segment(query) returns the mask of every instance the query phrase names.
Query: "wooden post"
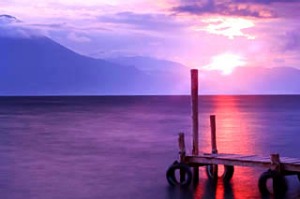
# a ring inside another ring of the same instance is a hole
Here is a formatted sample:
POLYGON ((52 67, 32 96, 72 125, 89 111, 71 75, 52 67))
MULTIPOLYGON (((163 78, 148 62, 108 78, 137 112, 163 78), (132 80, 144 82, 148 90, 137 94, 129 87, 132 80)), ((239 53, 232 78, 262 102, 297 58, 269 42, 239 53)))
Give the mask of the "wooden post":
MULTIPOLYGON (((179 159, 181 163, 183 163, 185 159, 185 155, 186 153, 185 148, 185 144, 184 133, 179 133, 178 141, 179 149, 179 159)), ((180 182, 184 182, 185 180, 185 174, 184 170, 180 169, 180 182)))
POLYGON ((276 171, 281 172, 282 168, 281 167, 280 158, 279 154, 270 154, 271 166, 271 170, 275 170, 276 171))
MULTIPOLYGON (((193 142, 192 155, 197 155, 199 154, 198 143, 198 127, 199 129, 198 120, 198 70, 196 69, 192 69, 191 72, 191 89, 192 111, 193 135, 193 142)), ((197 183, 199 179, 199 170, 197 166, 195 167, 194 168, 194 182, 197 183)))
POLYGON ((186 152, 185 149, 185 142, 184 133, 179 133, 178 141, 179 147, 179 158, 180 162, 184 162, 186 152))
POLYGON ((272 154, 270 155, 271 165, 271 170, 276 171, 276 175, 273 176, 273 189, 275 198, 284 198, 285 190, 287 189, 286 184, 283 173, 284 169, 282 164, 281 163, 279 154, 272 154))
POLYGON ((210 115, 210 119, 211 135, 211 140, 212 154, 216 154, 218 153, 217 149, 216 136, 216 120, 215 115, 210 115))
MULTIPOLYGON (((216 154, 218 153, 217 149, 216 138, 216 119, 215 115, 210 115, 210 119, 211 135, 211 142, 212 154, 216 154)), ((218 165, 214 164, 215 165, 210 165, 212 166, 212 170, 213 180, 216 181, 218 180, 218 165)))

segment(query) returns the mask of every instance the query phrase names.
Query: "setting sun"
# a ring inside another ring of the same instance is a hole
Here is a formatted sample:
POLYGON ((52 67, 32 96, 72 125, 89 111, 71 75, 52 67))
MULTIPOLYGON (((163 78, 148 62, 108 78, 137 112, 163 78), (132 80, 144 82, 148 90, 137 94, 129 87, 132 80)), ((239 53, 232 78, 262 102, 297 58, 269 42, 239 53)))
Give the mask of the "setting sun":
POLYGON ((211 63, 203 67, 204 69, 209 70, 216 70, 221 71, 223 75, 227 75, 231 74, 236 67, 240 67, 245 65, 246 63, 241 56, 233 54, 227 53, 223 54, 222 54, 212 57, 211 62, 211 63))

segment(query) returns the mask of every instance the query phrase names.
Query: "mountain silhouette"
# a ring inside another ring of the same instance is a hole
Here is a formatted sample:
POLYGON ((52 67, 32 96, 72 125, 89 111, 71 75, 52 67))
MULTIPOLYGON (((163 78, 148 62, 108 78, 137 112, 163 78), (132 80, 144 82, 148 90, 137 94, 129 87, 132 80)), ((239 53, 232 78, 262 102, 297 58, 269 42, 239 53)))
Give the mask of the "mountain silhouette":
POLYGON ((140 70, 133 66, 116 64, 103 60, 80 55, 70 50, 46 37, 34 36, 29 37, 0 37, 0 95, 116 95, 139 94, 173 94, 179 91, 174 89, 180 82, 174 82, 177 77, 171 76, 167 78, 162 78, 150 75, 140 70))
POLYGON ((117 57, 106 59, 108 61, 115 63, 121 64, 123 65, 134 66, 140 70, 145 72, 152 73, 166 72, 171 73, 178 73, 187 72, 187 67, 179 63, 167 60, 160 59, 149 57, 137 56, 133 56, 131 57, 117 57))

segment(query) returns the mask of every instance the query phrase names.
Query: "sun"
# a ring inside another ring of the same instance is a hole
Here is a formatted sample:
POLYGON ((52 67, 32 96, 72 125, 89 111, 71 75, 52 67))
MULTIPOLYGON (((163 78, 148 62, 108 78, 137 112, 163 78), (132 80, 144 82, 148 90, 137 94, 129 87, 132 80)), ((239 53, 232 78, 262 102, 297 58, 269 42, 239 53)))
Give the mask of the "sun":
POLYGON ((230 53, 225 53, 212 57, 211 62, 211 63, 203 67, 203 69, 208 70, 216 70, 221 71, 223 75, 228 75, 232 73, 233 72, 235 68, 244 66, 246 63, 242 57, 238 55, 230 53))

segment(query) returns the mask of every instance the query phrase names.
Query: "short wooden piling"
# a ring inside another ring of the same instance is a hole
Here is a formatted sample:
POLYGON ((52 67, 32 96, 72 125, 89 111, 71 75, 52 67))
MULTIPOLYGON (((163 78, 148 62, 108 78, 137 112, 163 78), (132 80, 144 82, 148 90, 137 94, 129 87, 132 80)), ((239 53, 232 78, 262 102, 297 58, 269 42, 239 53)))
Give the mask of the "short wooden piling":
POLYGON ((217 154, 218 153, 217 149, 216 136, 216 119, 215 115, 210 115, 210 119, 211 135, 211 142, 212 152, 213 154, 217 154))
POLYGON ((279 154, 270 154, 271 166, 270 170, 276 171, 277 174, 273 176, 273 186, 274 194, 275 198, 285 198, 283 197, 286 191, 287 187, 283 172, 284 169, 282 164, 281 163, 279 154))
MULTIPOLYGON (((199 154, 198 143, 198 131, 199 127, 198 120, 198 70, 196 69, 192 69, 191 72, 191 94, 192 100, 192 117, 193 125, 192 123, 193 129, 193 144, 192 153, 193 155, 197 155, 199 154)), ((193 178, 195 183, 197 183, 199 179, 199 170, 197 166, 195 167, 194 168, 194 176, 193 178)))
POLYGON ((182 133, 179 133, 178 141, 179 149, 179 158, 180 162, 184 162, 185 152, 186 154, 185 147, 185 142, 184 133, 180 132, 182 133))
POLYGON ((280 158, 279 154, 270 154, 271 166, 271 168, 269 169, 274 170, 278 172, 281 172, 282 168, 281 167, 280 158))
MULTIPOLYGON (((185 147, 185 142, 184 133, 179 133, 178 141, 179 149, 179 158, 180 162, 184 162, 186 152, 185 147)), ((185 174, 184 170, 181 169, 180 172, 180 182, 186 181, 185 180, 185 174)))
MULTIPOLYGON (((211 135, 211 142, 212 154, 216 154, 218 153, 217 149, 216 136, 216 119, 215 115, 210 115, 210 119, 211 135)), ((216 181, 218 178, 218 165, 214 164, 213 166, 212 164, 212 179, 216 181)))

